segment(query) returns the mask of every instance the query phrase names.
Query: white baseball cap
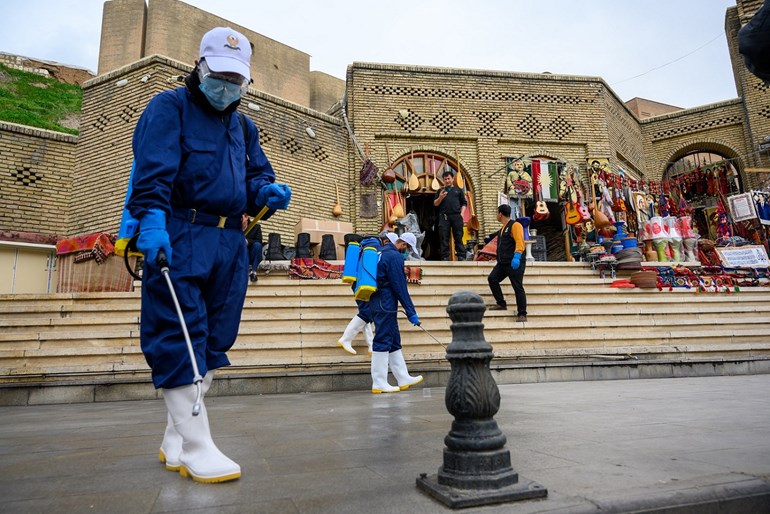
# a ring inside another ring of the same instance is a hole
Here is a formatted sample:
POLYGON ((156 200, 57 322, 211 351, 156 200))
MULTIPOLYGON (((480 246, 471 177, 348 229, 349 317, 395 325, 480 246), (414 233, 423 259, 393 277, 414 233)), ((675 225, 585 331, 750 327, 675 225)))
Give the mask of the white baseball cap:
POLYGON ((388 239, 391 243, 395 244, 398 239, 398 235, 393 232, 389 232, 385 234, 388 239))
POLYGON ((415 235, 409 232, 405 232, 397 239, 406 243, 410 246, 412 250, 415 254, 419 255, 419 251, 416 247, 417 243, 415 235))
POLYGON ((250 80, 251 45, 246 37, 240 33, 228 27, 217 27, 206 33, 201 40, 200 51, 200 57, 204 58, 210 70, 214 72, 227 72, 236 73, 250 80))

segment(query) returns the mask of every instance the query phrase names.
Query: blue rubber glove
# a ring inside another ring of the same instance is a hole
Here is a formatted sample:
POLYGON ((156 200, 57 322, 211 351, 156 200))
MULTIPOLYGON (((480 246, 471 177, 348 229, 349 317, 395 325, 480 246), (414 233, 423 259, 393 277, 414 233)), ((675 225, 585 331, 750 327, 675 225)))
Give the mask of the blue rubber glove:
POLYGON ((256 201, 257 206, 266 206, 270 209, 277 210, 287 209, 292 195, 291 189, 288 185, 284 184, 273 183, 262 187, 257 194, 256 201))
POLYGON ((413 324, 415 326, 419 326, 420 324, 420 322, 417 314, 416 313, 408 317, 409 322, 413 324))
POLYGON ((514 270, 518 269, 521 263, 521 254, 520 252, 516 252, 511 262, 511 268, 514 270))
POLYGON ((170 266, 172 259, 172 251, 168 233, 166 229, 166 217, 163 211, 156 209, 151 209, 140 219, 140 233, 136 243, 137 249, 141 251, 144 255, 145 261, 150 263, 154 266, 157 265, 157 256, 160 249, 164 250, 170 266))

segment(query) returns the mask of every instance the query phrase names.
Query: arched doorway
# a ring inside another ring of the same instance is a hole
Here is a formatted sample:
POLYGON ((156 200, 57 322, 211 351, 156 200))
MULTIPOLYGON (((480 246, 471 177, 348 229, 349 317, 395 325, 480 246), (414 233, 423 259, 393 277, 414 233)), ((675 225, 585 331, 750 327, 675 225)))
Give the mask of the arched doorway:
POLYGON ((702 237, 716 239, 717 212, 720 202, 725 209, 725 198, 743 190, 741 176, 735 158, 728 149, 714 148, 712 144, 704 147, 692 145, 675 153, 662 175, 665 188, 678 198, 683 198, 692 209, 692 223, 702 237))
POLYGON ((385 184, 383 208, 385 224, 393 226, 398 218, 411 214, 416 218, 420 231, 425 234, 422 244, 422 257, 428 260, 440 260, 438 235, 436 229, 436 216, 433 201, 436 193, 443 186, 441 176, 444 170, 451 170, 455 175, 455 185, 464 190, 468 204, 464 217, 465 233, 463 240, 467 244, 474 244, 476 234, 467 227, 475 211, 473 186, 467 174, 454 158, 436 152, 424 151, 414 151, 398 157, 392 165, 396 176, 394 183, 385 184))

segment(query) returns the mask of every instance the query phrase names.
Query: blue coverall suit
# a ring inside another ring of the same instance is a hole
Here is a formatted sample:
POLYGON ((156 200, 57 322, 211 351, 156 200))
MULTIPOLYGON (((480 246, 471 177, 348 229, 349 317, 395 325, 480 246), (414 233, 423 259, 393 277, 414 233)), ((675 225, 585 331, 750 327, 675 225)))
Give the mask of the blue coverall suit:
MULTIPOLYGON (((139 219, 151 208, 165 212, 172 253, 170 276, 185 319, 201 375, 230 363, 226 353, 236 340, 247 286, 248 268, 246 243, 241 228, 241 216, 245 212, 252 216, 257 214, 256 197, 260 188, 275 181, 275 174, 259 143, 258 130, 250 119, 246 118, 246 142, 242 123, 235 110, 240 102, 235 102, 222 112, 213 109, 198 88, 197 73, 187 77, 187 87, 161 93, 151 100, 139 120, 132 139, 136 166, 128 208, 133 217, 139 219), (216 227, 220 216, 228 217, 224 227, 216 227)), ((141 319, 141 348, 152 371, 155 388, 172 388, 193 383, 193 373, 180 323, 166 282, 155 263, 146 263, 143 272, 141 319)))
POLYGON ((377 289, 370 299, 372 317, 375 324, 375 335, 373 341, 373 352, 394 352, 401 349, 401 341, 397 318, 398 310, 398 301, 403 306, 408 317, 416 314, 415 308, 408 291, 404 268, 404 257, 392 243, 388 243, 383 246, 377 268, 377 289))

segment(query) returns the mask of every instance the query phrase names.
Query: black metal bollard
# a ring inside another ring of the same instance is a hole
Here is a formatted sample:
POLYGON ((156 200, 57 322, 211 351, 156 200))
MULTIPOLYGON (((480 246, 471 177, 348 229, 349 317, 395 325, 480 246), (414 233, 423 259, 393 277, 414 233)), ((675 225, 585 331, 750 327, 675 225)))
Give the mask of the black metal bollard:
POLYGON ((451 508, 459 508, 543 497, 547 495, 547 489, 535 482, 523 479, 511 466, 510 453, 505 447, 506 439, 494 419, 500 405, 499 390, 490 372, 489 364, 494 355, 492 347, 484 338, 482 320, 486 307, 481 297, 473 291, 459 291, 451 296, 447 309, 451 321, 452 341, 447 348, 447 358, 451 365, 451 373, 446 389, 445 401, 447 409, 455 418, 451 429, 444 440, 443 464, 436 475, 421 474, 416 482, 417 488, 451 508))

